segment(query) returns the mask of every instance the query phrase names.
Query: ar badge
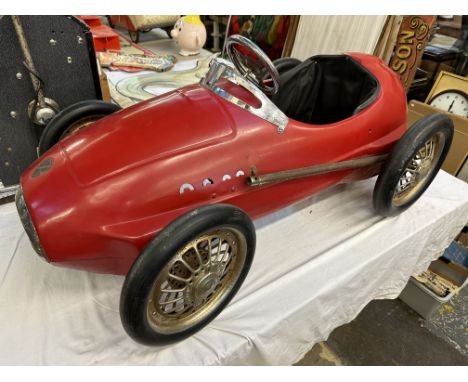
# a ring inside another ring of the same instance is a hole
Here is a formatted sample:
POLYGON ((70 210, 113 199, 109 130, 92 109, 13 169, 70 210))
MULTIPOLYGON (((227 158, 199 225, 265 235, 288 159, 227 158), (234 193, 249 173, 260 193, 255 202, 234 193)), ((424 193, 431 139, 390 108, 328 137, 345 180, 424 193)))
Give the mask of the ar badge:
POLYGON ((47 158, 41 162, 32 173, 32 177, 37 177, 48 171, 52 166, 53 164, 53 159, 51 158, 47 158))

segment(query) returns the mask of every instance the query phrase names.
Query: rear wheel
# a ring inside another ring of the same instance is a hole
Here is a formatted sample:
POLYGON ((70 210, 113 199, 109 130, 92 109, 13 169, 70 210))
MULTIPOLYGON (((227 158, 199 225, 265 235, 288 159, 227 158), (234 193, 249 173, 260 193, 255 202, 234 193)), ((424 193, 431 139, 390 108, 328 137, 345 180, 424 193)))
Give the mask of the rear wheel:
POLYGON ((402 212, 412 205, 423 193, 434 179, 447 155, 453 136, 453 123, 450 118, 439 112, 425 117, 415 123, 403 136, 393 149, 378 178, 373 195, 374 208, 383 216, 393 216, 402 212))
POLYGON ((200 330, 218 315, 238 291, 249 270, 255 250, 255 231, 252 223, 245 213, 239 209, 228 205, 212 205, 197 209, 177 219, 158 234, 152 242, 145 248, 132 267, 125 281, 121 294, 120 311, 123 325, 128 334, 136 341, 150 345, 162 345, 182 340, 200 330))
POLYGON ((173 26, 171 26, 162 28, 167 34, 169 39, 172 39, 171 32, 171 31, 173 28, 173 26))
POLYGON ((115 27, 115 26, 112 21, 111 18, 111 16, 110 15, 106 15, 106 16, 108 23, 109 27, 114 29, 115 27))
POLYGON ((139 30, 133 31, 128 30, 130 31, 128 31, 131 41, 135 43, 138 43, 140 38, 140 32, 139 30))

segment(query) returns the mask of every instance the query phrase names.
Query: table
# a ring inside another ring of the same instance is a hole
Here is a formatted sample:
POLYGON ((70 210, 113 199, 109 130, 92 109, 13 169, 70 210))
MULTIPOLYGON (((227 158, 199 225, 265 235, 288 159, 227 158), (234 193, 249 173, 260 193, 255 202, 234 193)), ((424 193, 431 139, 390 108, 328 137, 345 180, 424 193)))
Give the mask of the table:
POLYGON ((333 329, 354 319, 371 300, 397 297, 413 272, 421 272, 443 251, 468 220, 468 185, 441 171, 424 196, 406 212, 395 218, 384 218, 376 215, 371 206, 372 194, 375 178, 351 184, 342 184, 255 222, 257 230, 257 251, 252 268, 242 288, 228 307, 206 328, 183 342, 168 347, 152 348, 134 343, 125 333, 120 323, 118 308, 120 289, 124 279, 118 276, 95 274, 52 266, 41 259, 34 253, 22 228, 13 203, 0 206, 0 364, 53 365, 186 365, 291 364, 297 362, 316 343, 326 339, 333 329))

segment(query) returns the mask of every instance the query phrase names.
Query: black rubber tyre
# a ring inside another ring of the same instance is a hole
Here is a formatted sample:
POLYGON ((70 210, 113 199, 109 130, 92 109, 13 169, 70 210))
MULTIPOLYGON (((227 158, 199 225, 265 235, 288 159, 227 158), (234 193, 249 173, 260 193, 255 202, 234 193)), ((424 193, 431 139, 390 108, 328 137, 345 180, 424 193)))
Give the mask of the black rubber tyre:
POLYGON ((38 149, 38 155, 41 156, 67 134, 67 130, 77 123, 81 120, 87 119, 95 117, 96 120, 111 114, 122 109, 121 107, 115 104, 105 102, 101 100, 86 100, 71 105, 65 108, 52 119, 41 134, 38 149))
POLYGON ((402 137, 393 149, 389 157, 385 163, 377 180, 373 194, 373 204, 376 211, 383 216, 394 216, 402 212, 411 206, 424 192, 431 183, 437 174, 448 153, 453 137, 453 123, 450 118, 443 114, 439 113, 435 113, 427 116, 416 122, 402 137), (433 158, 431 168, 427 174, 421 179, 416 181, 414 191, 402 204, 396 204, 394 197, 399 182, 412 160, 425 143, 434 137, 443 142, 441 142, 437 152, 433 158))
POLYGON ((140 32, 139 30, 135 31, 132 31, 128 30, 129 35, 132 42, 137 43, 139 42, 140 38, 140 32))
POLYGON ((295 67, 301 63, 302 62, 298 59, 289 57, 282 57, 284 58, 279 58, 273 61, 273 63, 277 70, 280 75, 295 67))
POLYGON ((108 26, 113 29, 115 28, 115 26, 112 22, 111 20, 111 16, 109 15, 107 15, 105 16, 108 22, 108 26))
POLYGON ((131 338, 140 343, 147 345, 165 345, 182 340, 192 335, 204 327, 216 317, 232 299, 241 286, 250 268, 254 256, 256 240, 255 229, 252 222, 245 212, 234 206, 223 204, 216 204, 198 208, 178 218, 162 230, 146 247, 135 261, 126 278, 122 289, 120 301, 120 314, 123 327, 131 338), (192 326, 180 331, 168 334, 159 332, 151 324, 147 311, 153 286, 158 277, 165 267, 175 254, 189 243, 205 233, 219 227, 233 228, 242 234, 245 239, 246 247, 246 256, 234 285, 206 316, 192 326))
POLYGON ((171 31, 173 28, 173 26, 169 26, 171 27, 166 27, 162 28, 167 34, 169 39, 172 39, 171 32, 171 31))

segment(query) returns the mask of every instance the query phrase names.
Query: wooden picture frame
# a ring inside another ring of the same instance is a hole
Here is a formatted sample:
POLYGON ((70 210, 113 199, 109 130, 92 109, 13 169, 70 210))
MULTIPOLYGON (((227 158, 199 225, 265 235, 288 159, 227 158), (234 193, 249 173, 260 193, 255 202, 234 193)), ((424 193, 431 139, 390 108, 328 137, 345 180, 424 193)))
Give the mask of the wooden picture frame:
POLYGON ((394 54, 390 61, 389 65, 392 70, 397 73, 406 90, 410 88, 413 79, 422 59, 425 47, 431 34, 432 27, 436 19, 436 16, 404 16, 399 30, 394 54))

